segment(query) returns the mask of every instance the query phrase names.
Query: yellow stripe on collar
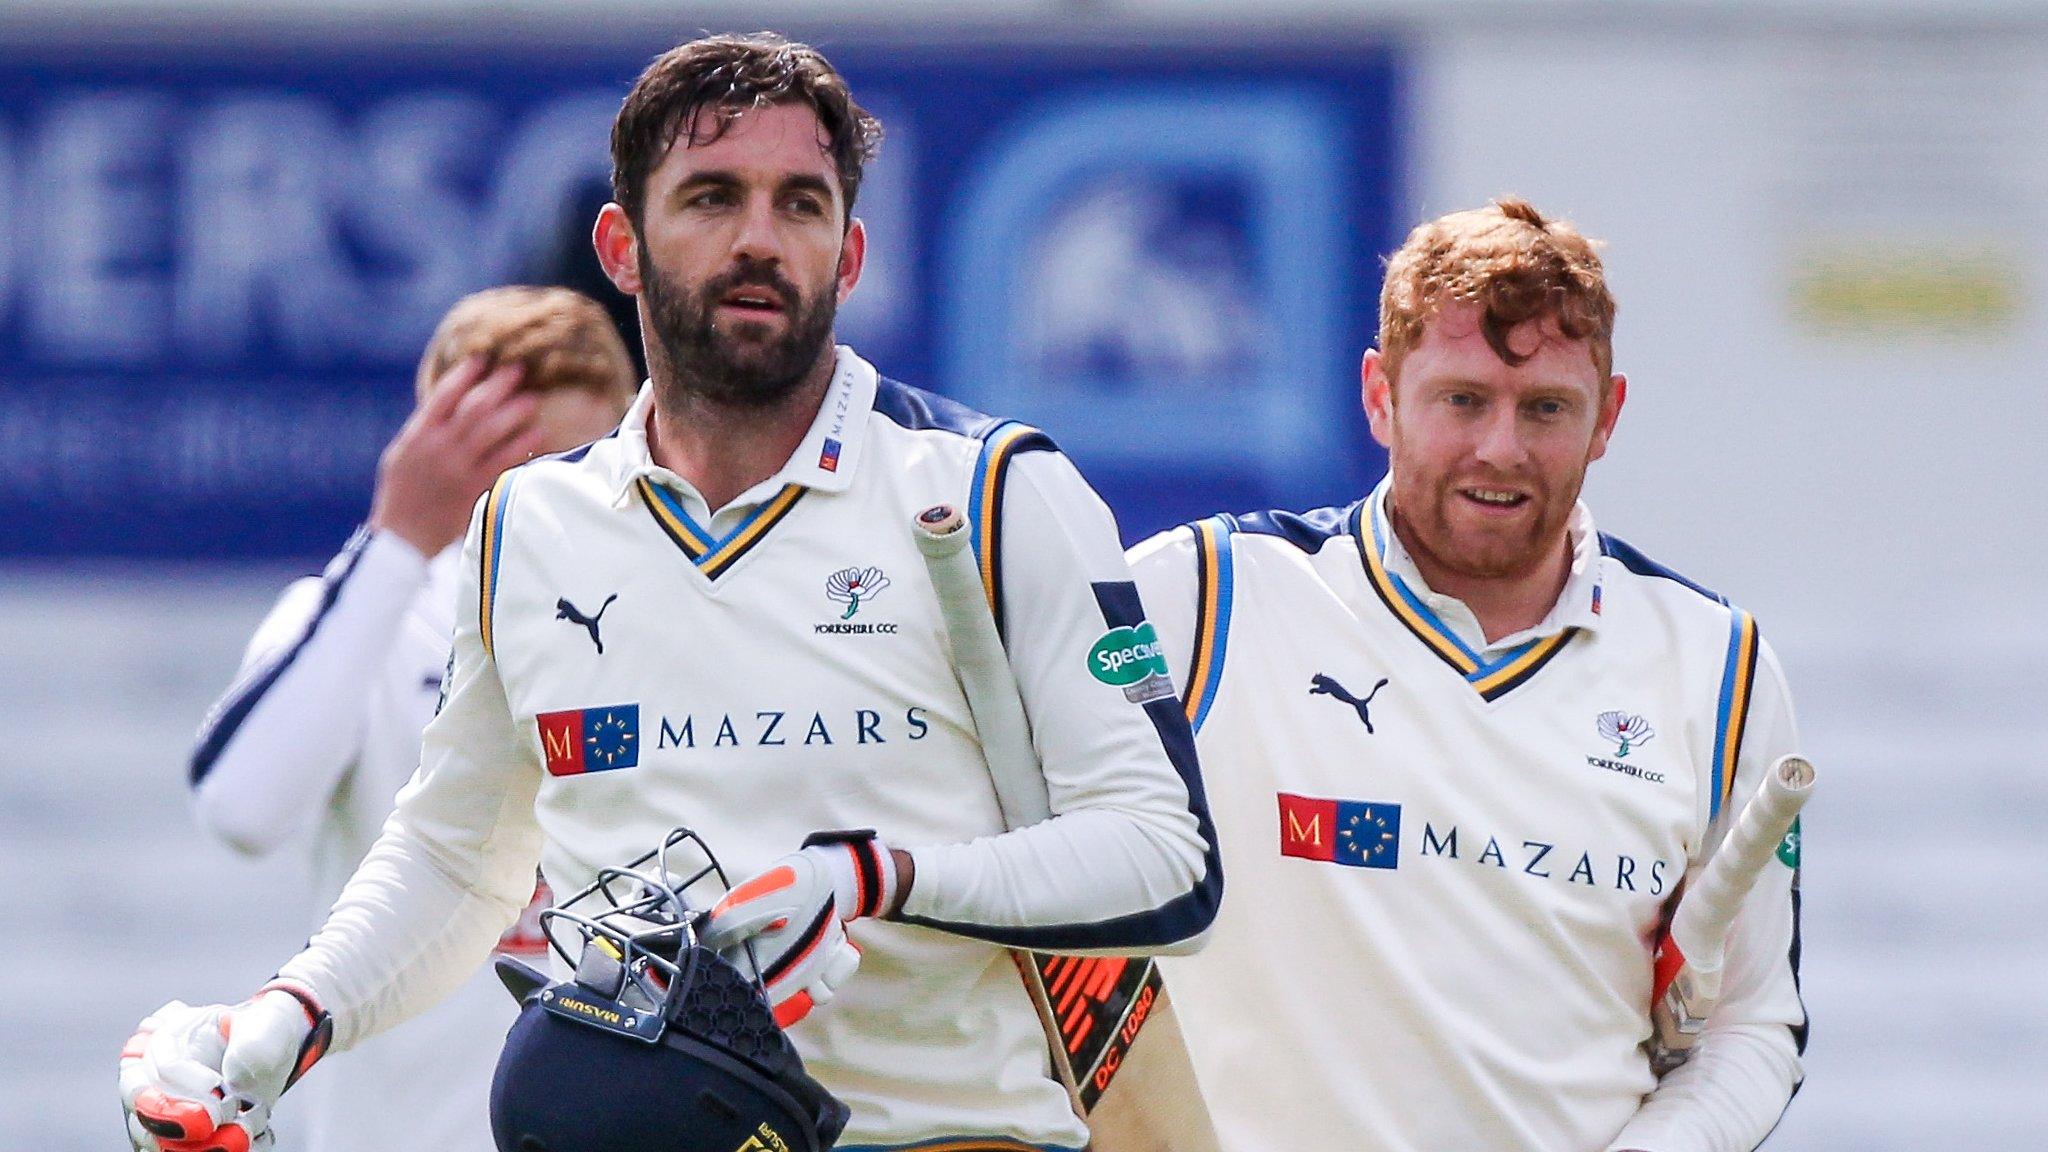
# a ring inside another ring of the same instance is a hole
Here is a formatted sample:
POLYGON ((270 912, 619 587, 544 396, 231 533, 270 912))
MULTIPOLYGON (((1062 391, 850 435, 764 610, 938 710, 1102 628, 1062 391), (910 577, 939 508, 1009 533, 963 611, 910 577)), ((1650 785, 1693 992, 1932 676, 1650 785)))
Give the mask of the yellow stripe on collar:
POLYGON ((1480 668, 1478 662, 1466 653, 1457 640, 1416 610, 1394 576, 1386 570, 1381 554, 1384 544, 1381 535, 1382 528, 1376 510, 1369 512, 1361 505, 1356 532, 1358 547, 1369 580, 1377 594, 1402 623, 1441 658, 1464 675, 1469 676, 1480 668), (1369 525, 1363 522, 1369 513, 1372 519, 1369 525))
POLYGON ((807 490, 798 484, 789 484, 760 508, 729 537, 698 562, 707 575, 715 579, 726 571, 756 544, 788 514, 807 490))
POLYGON ((635 481, 644 502, 658 523, 678 546, 694 562, 698 562, 712 547, 690 524, 671 509, 650 480, 643 476, 635 481))
POLYGON ((1552 636, 1536 642, 1505 664, 1472 683, 1483 697, 1490 701, 1511 690, 1536 672, 1578 634, 1579 629, 1571 626, 1552 636))

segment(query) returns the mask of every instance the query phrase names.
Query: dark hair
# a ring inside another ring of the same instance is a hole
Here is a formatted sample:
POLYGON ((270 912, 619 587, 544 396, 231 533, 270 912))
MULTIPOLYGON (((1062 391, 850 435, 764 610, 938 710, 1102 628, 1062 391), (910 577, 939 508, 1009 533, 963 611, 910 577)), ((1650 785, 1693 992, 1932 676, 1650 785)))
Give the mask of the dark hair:
POLYGON ((883 135, 880 123, 854 101, 844 79, 818 50, 768 31, 749 35, 713 35, 678 46, 655 59, 639 77, 624 102, 612 130, 612 195, 637 225, 641 222, 647 176, 686 132, 688 146, 712 144, 726 132, 737 115, 750 108, 801 102, 814 109, 826 137, 820 143, 833 160, 841 184, 849 225, 864 166, 877 152, 883 135))
POLYGON ((1481 308, 1481 333, 1503 362, 1516 366, 1528 359, 1510 350, 1506 334, 1522 322, 1549 316, 1568 340, 1588 339, 1595 366, 1603 378, 1612 371, 1612 337, 1617 309, 1596 250, 1600 244, 1583 236, 1569 222, 1547 219, 1527 200, 1505 195, 1483 208, 1450 214, 1416 227, 1388 263, 1380 304, 1380 346, 1389 378, 1394 376, 1407 352, 1420 340, 1426 323, 1448 302, 1471 303, 1481 308))

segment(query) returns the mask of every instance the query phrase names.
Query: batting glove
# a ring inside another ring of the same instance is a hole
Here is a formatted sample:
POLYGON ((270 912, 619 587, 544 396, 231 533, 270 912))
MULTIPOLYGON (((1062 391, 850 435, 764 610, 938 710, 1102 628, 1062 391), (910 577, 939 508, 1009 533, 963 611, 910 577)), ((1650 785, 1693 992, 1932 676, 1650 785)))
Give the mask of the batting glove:
POLYGON ((731 890, 713 909, 701 935, 702 942, 762 981, 778 1024, 786 1028, 833 998, 837 988, 852 976, 859 962, 859 948, 845 935, 844 922, 861 917, 879 915, 893 905, 898 878, 891 854, 870 831, 813 833, 801 850, 778 860, 767 869, 731 890))
POLYGON ((263 1152, 274 1145, 267 1123, 280 1095, 324 1054, 332 1032, 331 1020, 310 995, 294 987, 273 983, 242 1004, 195 1007, 173 1000, 145 1019, 123 1049, 120 1066, 120 1089, 129 1138, 136 1152, 263 1152))

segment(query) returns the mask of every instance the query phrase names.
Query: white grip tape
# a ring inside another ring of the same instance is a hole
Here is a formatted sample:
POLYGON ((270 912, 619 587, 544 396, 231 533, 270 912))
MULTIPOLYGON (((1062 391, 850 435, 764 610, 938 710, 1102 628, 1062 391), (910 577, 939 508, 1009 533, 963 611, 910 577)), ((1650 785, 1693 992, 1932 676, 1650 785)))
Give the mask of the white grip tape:
POLYGON ((1720 847, 1688 889, 1675 912, 1670 934, 1695 972, 1717 971, 1722 964, 1724 944, 1739 908, 1812 793, 1817 776, 1812 763, 1795 753, 1780 757, 1766 774, 1756 794, 1746 805, 1720 847))
POLYGON ((1051 817, 1050 801, 1015 678, 995 624, 974 552, 967 547, 972 528, 956 509, 940 504, 914 517, 916 539, 936 591, 959 679, 977 730, 1006 827, 1014 829, 1036 824, 1051 817))

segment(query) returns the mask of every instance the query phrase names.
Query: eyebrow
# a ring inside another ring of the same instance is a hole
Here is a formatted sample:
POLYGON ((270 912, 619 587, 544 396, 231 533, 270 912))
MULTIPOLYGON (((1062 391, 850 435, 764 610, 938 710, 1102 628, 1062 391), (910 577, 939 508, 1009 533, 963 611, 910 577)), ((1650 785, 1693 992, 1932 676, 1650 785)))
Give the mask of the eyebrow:
MULTIPOLYGON (((735 189, 744 187, 747 182, 738 172, 728 169, 707 169, 693 174, 678 183, 672 195, 678 197, 697 189, 708 187, 735 189)), ((832 185, 820 175, 803 173, 784 177, 777 186, 776 192, 812 191, 830 201, 832 197, 832 185)))
MULTIPOLYGON (((1545 380, 1534 382, 1527 387, 1527 395, 1521 396, 1522 400, 1567 399, 1576 401, 1585 399, 1583 391, 1573 384, 1545 380)), ((1491 395, 1510 390, 1480 379, 1458 376, 1429 381, 1427 386, 1439 392, 1454 391, 1482 392, 1491 395)))

